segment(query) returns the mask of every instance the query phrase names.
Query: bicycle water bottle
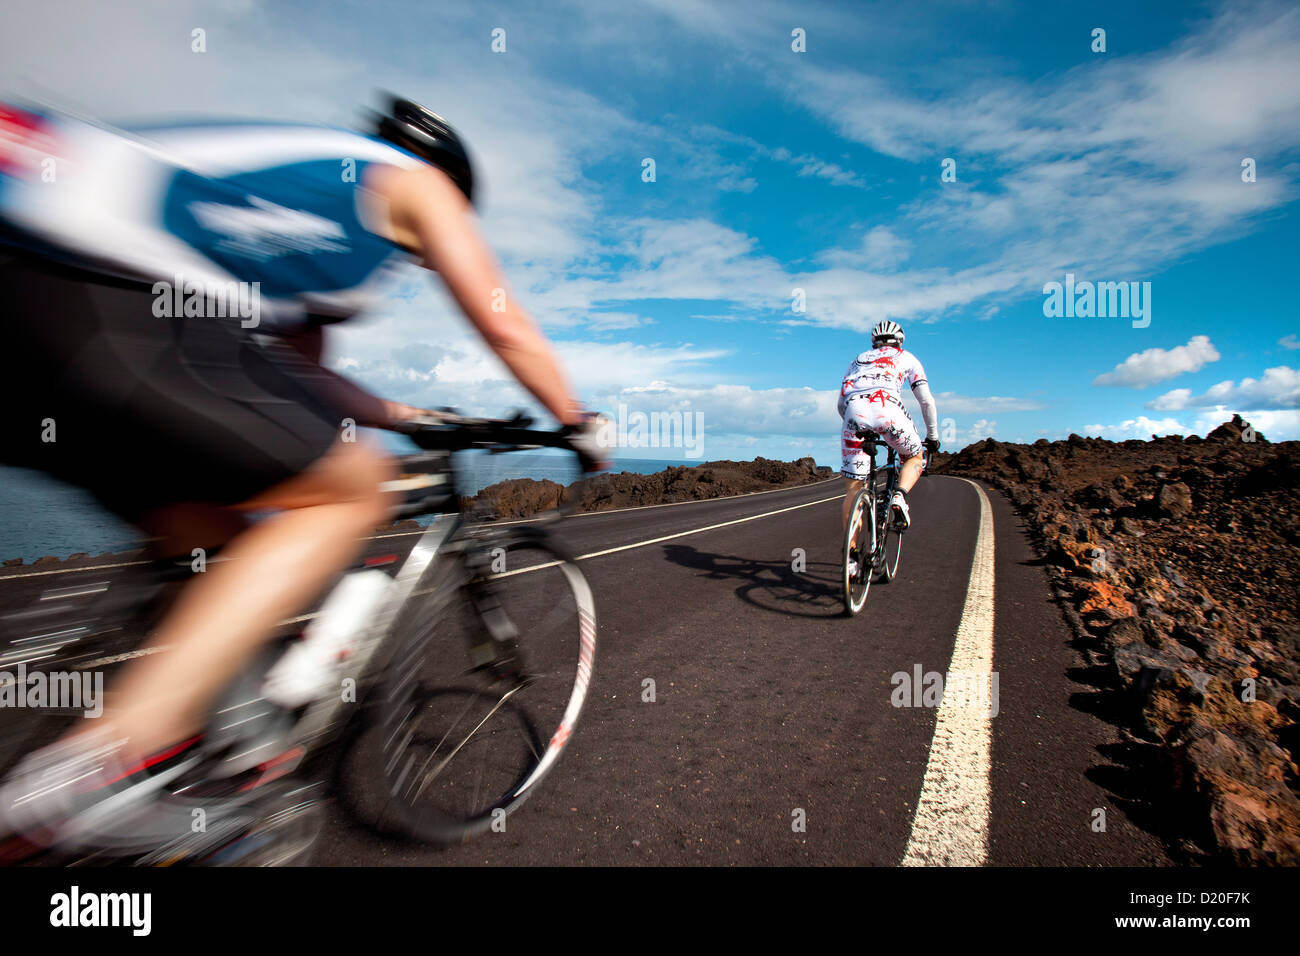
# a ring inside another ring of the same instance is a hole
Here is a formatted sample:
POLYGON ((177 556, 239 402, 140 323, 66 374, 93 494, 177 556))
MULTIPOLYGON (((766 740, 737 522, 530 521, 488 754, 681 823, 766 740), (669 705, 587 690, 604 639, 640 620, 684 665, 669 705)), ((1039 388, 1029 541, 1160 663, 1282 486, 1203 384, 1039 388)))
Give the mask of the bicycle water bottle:
POLYGON ((339 666, 351 657, 359 638, 380 606, 393 580, 381 570, 372 569, 347 574, 329 595, 314 618, 304 630, 302 638, 290 648, 268 673, 263 686, 263 697, 290 709, 302 706, 330 691, 339 666))

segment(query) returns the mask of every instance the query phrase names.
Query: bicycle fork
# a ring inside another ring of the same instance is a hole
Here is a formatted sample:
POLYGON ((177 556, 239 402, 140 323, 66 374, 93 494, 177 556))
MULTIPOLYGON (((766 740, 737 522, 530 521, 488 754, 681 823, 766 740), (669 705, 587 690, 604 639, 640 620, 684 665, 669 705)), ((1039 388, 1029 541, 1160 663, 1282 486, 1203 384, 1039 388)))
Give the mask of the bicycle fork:
POLYGON ((472 573, 466 589, 475 610, 478 624, 477 633, 471 637, 470 655, 472 667, 477 670, 487 670, 497 679, 518 686, 525 682, 524 663, 518 642, 519 630, 500 601, 499 589, 490 578, 490 554, 483 552, 470 556, 467 561, 472 573))

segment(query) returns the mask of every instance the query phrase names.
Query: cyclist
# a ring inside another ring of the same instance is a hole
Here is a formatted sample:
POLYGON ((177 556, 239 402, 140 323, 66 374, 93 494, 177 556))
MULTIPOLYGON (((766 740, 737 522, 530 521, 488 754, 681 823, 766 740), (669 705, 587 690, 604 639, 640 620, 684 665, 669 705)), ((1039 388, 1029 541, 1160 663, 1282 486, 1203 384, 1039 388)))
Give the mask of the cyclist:
MULTIPOLYGON (((907 495, 920 476, 923 465, 922 447, 934 453, 941 447, 937 435, 937 412, 922 365, 913 354, 903 349, 905 332, 897 322, 883 320, 872 329, 872 349, 857 355, 843 376, 838 406, 842 420, 842 472, 846 479, 846 496, 843 508, 843 519, 846 533, 853 499, 870 475, 870 457, 858 435, 859 430, 873 430, 897 453, 902 463, 897 489, 889 505, 894 528, 904 530, 911 524, 907 495), (928 436, 923 443, 902 401, 901 389, 910 386, 922 410, 928 436)), ((850 566, 850 574, 856 573, 856 568, 850 566)))
POLYGON ((370 133, 292 125, 189 125, 133 135, 55 114, 0 107, 0 293, 4 298, 5 349, 0 350, 0 391, 5 403, 0 462, 39 469, 83 487, 173 553, 222 546, 222 558, 188 583, 149 641, 168 653, 143 655, 126 666, 101 717, 29 757, 0 785, 0 832, 19 832, 40 844, 75 844, 113 830, 115 820, 146 812, 150 799, 198 760, 196 744, 212 702, 282 619, 306 608, 355 558, 361 537, 386 517, 388 503, 380 485, 394 470, 388 454, 349 430, 350 423, 396 428, 424 411, 378 398, 321 366, 322 327, 359 313, 373 300, 379 275, 404 258, 437 272, 474 327, 511 372, 574 437, 588 466, 603 464, 595 432, 542 333, 518 302, 502 295, 506 283, 471 214, 475 179, 465 147, 445 121, 410 101, 393 100, 370 133), (271 510, 271 517, 248 524, 246 513, 271 510))

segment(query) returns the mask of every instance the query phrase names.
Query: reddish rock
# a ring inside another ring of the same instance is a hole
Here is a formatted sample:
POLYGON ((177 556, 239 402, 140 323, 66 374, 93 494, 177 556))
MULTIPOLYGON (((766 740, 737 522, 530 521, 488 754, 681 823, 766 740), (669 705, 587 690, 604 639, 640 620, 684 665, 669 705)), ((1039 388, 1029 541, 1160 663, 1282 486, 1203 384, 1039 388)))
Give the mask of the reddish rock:
POLYGON ((1079 611, 1082 616, 1099 615, 1108 618, 1128 618, 1134 614, 1134 607, 1125 597, 1121 589, 1101 580, 1080 582, 1076 593, 1083 598, 1079 606, 1079 611))

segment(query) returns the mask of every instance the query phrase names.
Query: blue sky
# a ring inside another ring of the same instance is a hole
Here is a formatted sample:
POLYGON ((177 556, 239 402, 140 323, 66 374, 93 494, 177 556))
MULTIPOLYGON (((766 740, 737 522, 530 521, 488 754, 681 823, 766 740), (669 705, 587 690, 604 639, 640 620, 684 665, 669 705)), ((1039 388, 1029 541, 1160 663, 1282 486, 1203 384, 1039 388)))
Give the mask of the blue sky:
MULTIPOLYGON (((1300 8, 1276 3, 733 3, 437 3, 179 3, 37 6, 16 14, 0 43, 0 87, 125 122, 172 116, 256 116, 351 124, 376 88, 396 89, 442 113, 465 133, 482 167, 484 227, 519 295, 556 343, 583 397, 598 408, 702 414, 705 457, 837 457, 839 378, 873 323, 888 316, 904 324, 958 447, 986 435, 1024 442, 1076 432, 1119 438, 1205 431, 1238 410, 1273 438, 1300 438, 1300 325, 1293 287, 1300 227, 1300 8), (1140 329, 1125 318, 1046 318, 1043 286, 1069 273, 1081 280, 1151 283, 1151 324, 1140 329), (207 30, 207 53, 189 50, 194 27, 207 30), (505 29, 506 52, 491 51, 493 29, 505 29), (1244 157, 1255 160, 1256 182, 1241 181, 1244 157), (956 161, 956 182, 940 180, 944 159, 956 161), (791 311, 793 289, 805 290, 806 312, 791 311), (791 50, 793 29, 805 31, 806 53, 791 50), (1106 52, 1092 52, 1095 28, 1105 29, 1106 52), (642 181, 644 159, 655 160, 655 182, 642 181)), ((381 392, 408 401, 498 414, 527 401, 423 275, 398 281, 382 312, 338 335, 332 360, 381 392)), ((683 458, 679 449, 640 449, 628 456, 683 458)))

